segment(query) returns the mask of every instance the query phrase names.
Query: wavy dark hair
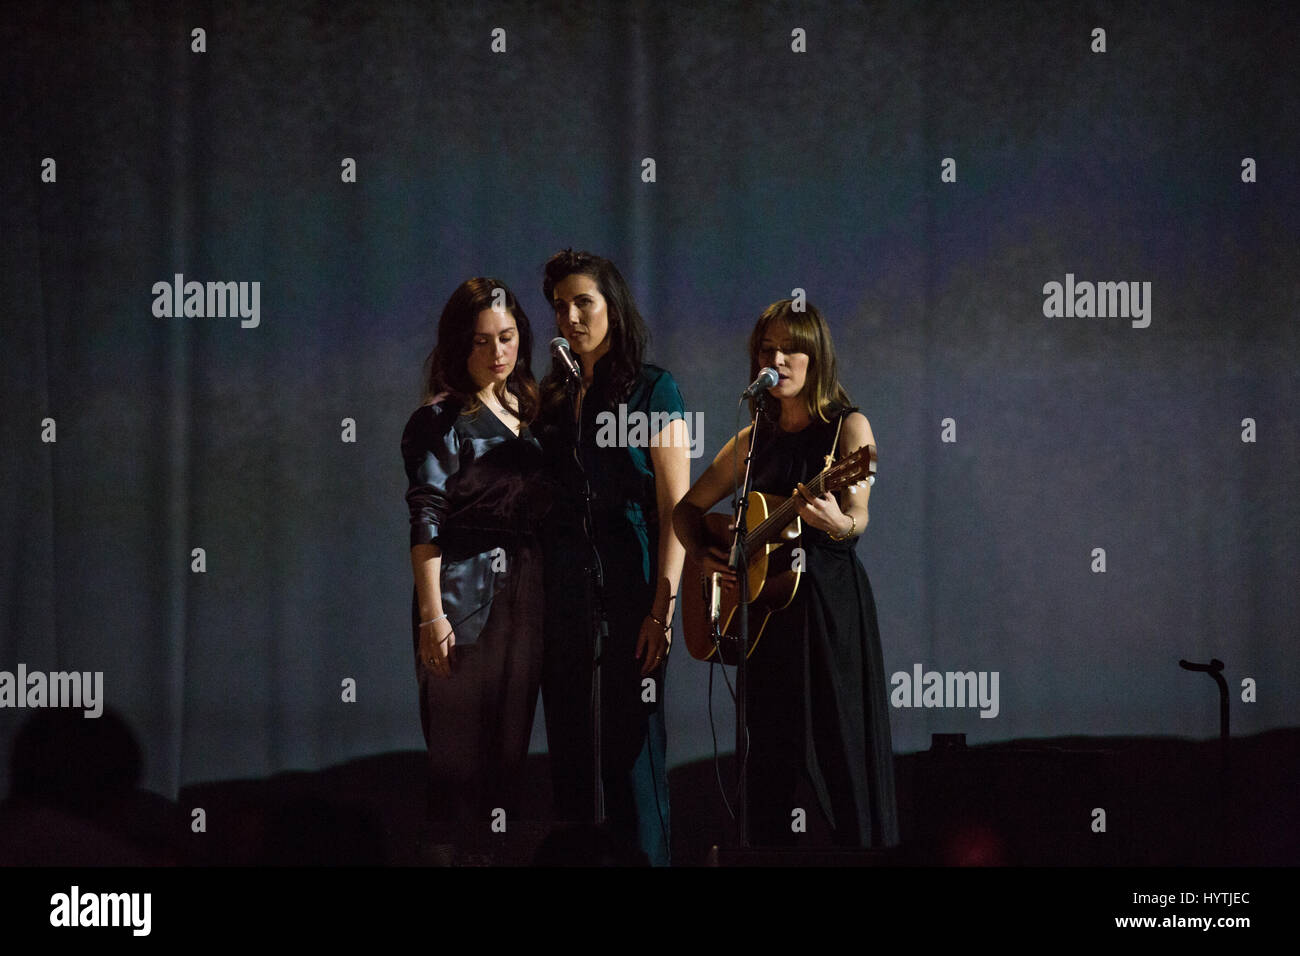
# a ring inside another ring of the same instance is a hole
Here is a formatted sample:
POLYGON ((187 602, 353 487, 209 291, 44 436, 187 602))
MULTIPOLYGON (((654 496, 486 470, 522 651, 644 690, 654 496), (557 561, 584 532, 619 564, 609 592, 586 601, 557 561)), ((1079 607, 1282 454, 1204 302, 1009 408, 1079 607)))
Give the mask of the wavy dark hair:
POLYGON ((482 311, 493 308, 496 289, 503 290, 505 308, 515 320, 519 338, 516 364, 504 384, 497 387, 497 395, 506 409, 511 410, 503 395, 506 390, 516 397, 519 409, 515 416, 526 425, 534 421, 539 409, 539 389, 531 371, 532 335, 529 321, 522 307, 510 289, 500 280, 483 277, 466 279, 453 293, 443 308, 438 324, 437 343, 424 363, 424 401, 428 402, 439 394, 448 393, 461 401, 467 414, 476 412, 481 404, 477 396, 479 388, 468 372, 467 361, 472 350, 477 318, 482 311))
MULTIPOLYGON (((767 328, 774 322, 783 321, 789 330, 794 350, 808 355, 809 363, 806 380, 802 392, 809 414, 823 421, 829 421, 840 412, 853 407, 846 391, 839 380, 836 359, 828 324, 816 308, 808 303, 802 311, 793 309, 793 299, 786 298, 769 305, 759 318, 749 338, 749 352, 751 360, 750 381, 756 379, 762 367, 759 362, 759 349, 767 328)), ((767 401, 760 403, 751 400, 751 413, 760 404, 771 418, 780 414, 776 402, 764 394, 767 401)))
MULTIPOLYGON (((627 284, 617 267, 608 259, 588 252, 566 249, 555 254, 545 263, 542 291, 547 303, 551 303, 554 287, 570 275, 579 274, 587 276, 595 282, 607 305, 610 371, 602 384, 601 392, 592 396, 602 406, 617 404, 630 394, 640 376, 648 338, 646 327, 627 284)), ((564 400, 566 376, 558 361, 553 359, 551 369, 541 384, 543 406, 548 408, 564 400)))

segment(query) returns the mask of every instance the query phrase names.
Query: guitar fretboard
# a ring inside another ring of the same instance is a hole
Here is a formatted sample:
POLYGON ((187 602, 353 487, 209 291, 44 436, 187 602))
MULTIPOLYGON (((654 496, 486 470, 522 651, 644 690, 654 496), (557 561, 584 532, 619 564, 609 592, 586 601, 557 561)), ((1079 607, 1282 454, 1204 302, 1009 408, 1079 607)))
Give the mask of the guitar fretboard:
MULTIPOLYGON (((746 539, 746 552, 745 556, 747 561, 794 520, 797 515, 795 497, 786 499, 757 526, 750 531, 746 539)), ((823 471, 804 485, 814 498, 823 495, 827 477, 835 472, 831 471, 823 471)))

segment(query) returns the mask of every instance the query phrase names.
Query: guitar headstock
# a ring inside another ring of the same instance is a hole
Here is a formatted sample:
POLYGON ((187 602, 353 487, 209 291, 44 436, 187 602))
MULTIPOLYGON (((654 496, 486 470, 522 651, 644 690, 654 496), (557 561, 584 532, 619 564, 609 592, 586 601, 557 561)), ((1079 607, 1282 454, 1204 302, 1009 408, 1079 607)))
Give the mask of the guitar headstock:
POLYGON ((825 492, 834 492, 874 476, 877 470, 877 453, 875 444, 868 444, 859 449, 851 455, 837 463, 821 475, 825 492))

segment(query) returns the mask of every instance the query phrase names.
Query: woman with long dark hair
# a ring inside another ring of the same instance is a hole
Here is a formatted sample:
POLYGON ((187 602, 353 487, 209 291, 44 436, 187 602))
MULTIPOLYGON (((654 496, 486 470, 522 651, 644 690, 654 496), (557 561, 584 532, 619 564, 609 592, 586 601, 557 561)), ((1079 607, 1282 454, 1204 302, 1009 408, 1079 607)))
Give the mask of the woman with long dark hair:
POLYGON ((542 384, 541 436, 556 495, 546 534, 546 640, 543 691, 557 817, 591 821, 594 798, 591 710, 594 620, 597 604, 590 568, 591 547, 583 530, 585 519, 584 482, 591 490, 591 517, 604 580, 602 603, 609 631, 603 650, 601 692, 602 772, 607 820, 614 833, 644 851, 652 864, 668 865, 670 841, 664 717, 664 681, 683 550, 671 531, 672 510, 689 484, 688 436, 681 395, 670 372, 643 361, 647 335, 628 285, 611 261, 590 253, 565 250, 546 262, 543 294, 554 310, 558 332, 566 339, 581 368, 581 380, 572 382, 558 360, 542 384))
MULTIPOLYGON (((793 842, 792 813, 799 779, 806 778, 832 829, 835 842, 842 846, 877 847, 897 845, 898 835, 887 689, 873 594, 854 545, 868 524, 869 483, 859 481, 837 494, 812 495, 804 485, 827 466, 875 442, 868 420, 853 406, 839 380, 829 327, 811 304, 801 311, 787 298, 768 307, 757 322, 749 342, 751 381, 767 366, 776 369, 779 379, 760 401, 752 467, 754 491, 795 498, 802 529, 803 573, 791 604, 771 615, 749 660, 747 705, 750 746, 747 771, 752 842, 756 845, 787 845, 793 842)), ((726 550, 708 542, 702 532, 702 516, 733 491, 733 471, 749 454, 753 425, 731 438, 675 509, 674 530, 704 574, 719 573, 735 587, 726 550)))
POLYGON ((414 586, 412 620, 421 720, 430 760, 429 820, 436 845, 458 844, 460 854, 484 845, 497 809, 514 812, 519 776, 527 750, 541 674, 542 636, 542 573, 537 528, 546 504, 540 482, 541 450, 529 429, 539 406, 539 390, 530 370, 532 336, 527 316, 511 291, 497 279, 470 278, 455 290, 441 313, 436 346, 425 363, 425 403, 410 416, 400 444, 409 484, 410 540, 414 586))

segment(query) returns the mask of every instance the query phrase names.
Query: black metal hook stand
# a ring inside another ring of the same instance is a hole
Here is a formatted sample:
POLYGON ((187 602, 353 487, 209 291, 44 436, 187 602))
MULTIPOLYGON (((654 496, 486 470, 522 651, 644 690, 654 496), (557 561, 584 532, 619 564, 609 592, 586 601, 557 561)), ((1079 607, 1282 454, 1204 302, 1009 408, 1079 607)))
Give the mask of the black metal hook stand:
POLYGON ((1228 790, 1230 778, 1229 745, 1229 699, 1227 683, 1223 675, 1224 663, 1215 657, 1207 664, 1194 663, 1180 658, 1179 666, 1185 670, 1208 673, 1218 687, 1220 707, 1220 764, 1218 778, 1218 825, 1219 843, 1217 865, 1226 865, 1230 844, 1230 819, 1228 809, 1228 790))
POLYGON ((1228 690, 1226 681, 1221 674, 1225 664, 1221 661, 1214 657, 1209 664, 1199 664, 1180 659, 1179 664, 1182 669, 1209 673, 1218 686, 1220 699, 1220 736, 1222 740, 1227 740, 1229 736, 1229 711, 1228 690))

